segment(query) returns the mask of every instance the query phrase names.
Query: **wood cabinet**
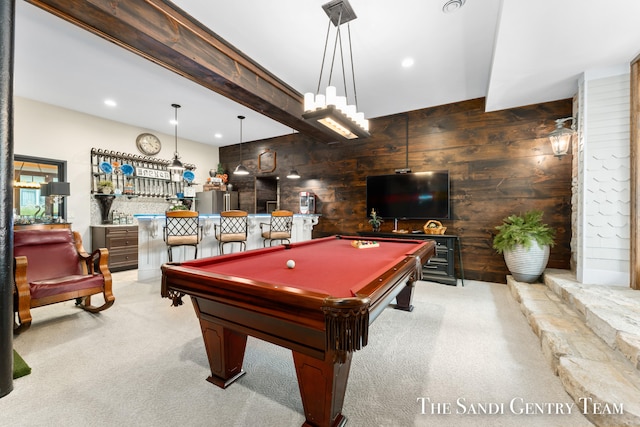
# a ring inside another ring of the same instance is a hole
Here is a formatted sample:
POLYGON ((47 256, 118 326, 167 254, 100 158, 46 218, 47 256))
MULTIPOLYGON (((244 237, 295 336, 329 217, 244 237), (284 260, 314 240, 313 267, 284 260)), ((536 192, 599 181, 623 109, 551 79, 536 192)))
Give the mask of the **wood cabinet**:
POLYGON ((430 262, 423 265, 423 276, 422 280, 428 281, 432 281, 453 286, 457 286, 457 278, 455 266, 456 251, 457 253, 458 269, 460 273, 461 284, 464 286, 464 272, 462 263, 460 242, 458 236, 454 235, 430 235, 419 233, 402 234, 402 233, 359 232, 358 235, 369 237, 388 237, 427 240, 434 240, 436 243, 435 253, 430 262))
MULTIPOLYGON (((455 265, 456 245, 458 250, 458 256, 460 252, 459 237, 452 235, 420 235, 422 239, 434 240, 436 243, 436 250, 435 254, 431 259, 430 263, 424 265, 423 270, 423 280, 433 281, 453 286, 457 286, 457 278, 455 270, 455 265)), ((462 263, 461 258, 459 258, 461 282, 464 287, 464 274, 462 270, 462 263)))
POLYGON ((91 226, 92 246, 92 251, 103 247, 109 249, 109 267, 111 271, 120 271, 138 268, 138 226, 130 225, 106 225, 102 226, 91 226))

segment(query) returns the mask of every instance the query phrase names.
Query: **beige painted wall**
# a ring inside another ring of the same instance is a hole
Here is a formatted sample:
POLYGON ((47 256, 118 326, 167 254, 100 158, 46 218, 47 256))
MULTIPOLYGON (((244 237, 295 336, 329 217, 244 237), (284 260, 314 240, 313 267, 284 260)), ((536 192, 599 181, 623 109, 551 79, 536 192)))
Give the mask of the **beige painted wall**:
MULTIPOLYGON (((14 101, 14 154, 42 157, 67 161, 68 173, 67 178, 71 185, 71 194, 68 198, 68 220, 73 223, 73 229, 81 232, 86 250, 90 249, 90 233, 89 228, 92 224, 91 207, 93 202, 90 193, 90 151, 92 147, 112 150, 133 154, 140 154, 135 145, 136 135, 150 130, 128 125, 65 109, 23 98, 16 97, 14 101)), ((195 182, 201 183, 206 181, 209 169, 217 167, 219 156, 217 147, 179 138, 178 147, 182 162, 196 164, 195 182)), ((172 158, 175 144, 173 135, 150 131, 160 138, 163 144, 161 152, 155 157, 168 160, 172 158)), ((147 205, 143 200, 128 202, 129 209, 136 210, 136 203, 144 210, 147 205)))

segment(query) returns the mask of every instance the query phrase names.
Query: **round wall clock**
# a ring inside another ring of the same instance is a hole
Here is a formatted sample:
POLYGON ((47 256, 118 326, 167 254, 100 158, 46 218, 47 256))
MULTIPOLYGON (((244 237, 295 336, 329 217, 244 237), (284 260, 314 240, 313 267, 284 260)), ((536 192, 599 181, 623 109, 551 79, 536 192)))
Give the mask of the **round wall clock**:
POLYGON ((149 156, 153 156, 159 153, 161 149, 161 143, 159 139, 155 135, 148 133, 141 133, 136 139, 136 145, 139 151, 144 154, 149 156))

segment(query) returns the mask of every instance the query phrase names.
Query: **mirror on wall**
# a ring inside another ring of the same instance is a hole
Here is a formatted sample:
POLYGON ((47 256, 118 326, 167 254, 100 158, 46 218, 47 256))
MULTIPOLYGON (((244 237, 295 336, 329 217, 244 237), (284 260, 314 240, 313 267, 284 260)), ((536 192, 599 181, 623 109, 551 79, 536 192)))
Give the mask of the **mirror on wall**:
POLYGON ((58 198, 50 197, 43 195, 41 185, 51 182, 66 182, 66 161, 20 155, 14 155, 14 189, 13 193, 14 213, 14 222, 21 224, 42 223, 50 223, 66 217, 66 201, 64 197, 58 198))
POLYGON ((266 177, 255 177, 255 214, 269 214, 273 211, 279 209, 280 199, 280 190, 278 177, 274 176, 270 176, 266 177))

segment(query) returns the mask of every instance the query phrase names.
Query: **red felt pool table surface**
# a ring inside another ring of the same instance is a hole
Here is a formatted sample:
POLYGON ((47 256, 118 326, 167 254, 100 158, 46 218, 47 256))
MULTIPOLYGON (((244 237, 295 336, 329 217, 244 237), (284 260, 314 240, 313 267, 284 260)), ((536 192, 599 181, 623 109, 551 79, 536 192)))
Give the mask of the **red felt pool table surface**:
POLYGON ((364 286, 370 283, 398 263, 399 259, 413 254, 424 242, 407 240, 403 241, 377 240, 379 247, 358 248, 352 247, 352 242, 361 238, 343 237, 339 238, 329 237, 304 242, 198 260, 181 263, 184 267, 267 283, 271 285, 291 287, 330 295, 334 297, 347 297, 354 296, 364 286), (286 264, 289 259, 295 262, 295 268, 288 268, 286 264))

